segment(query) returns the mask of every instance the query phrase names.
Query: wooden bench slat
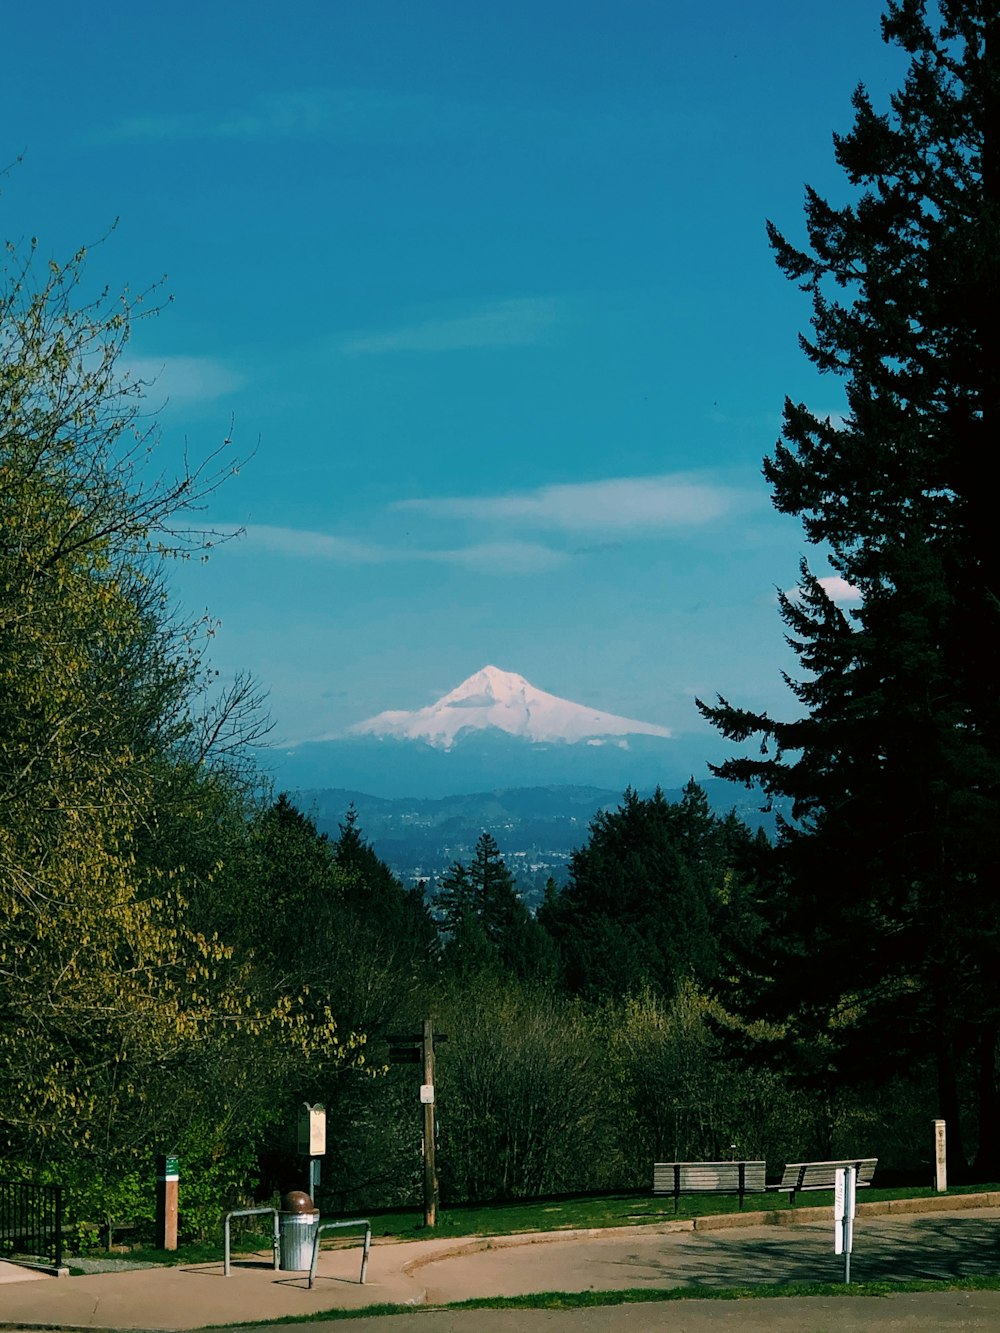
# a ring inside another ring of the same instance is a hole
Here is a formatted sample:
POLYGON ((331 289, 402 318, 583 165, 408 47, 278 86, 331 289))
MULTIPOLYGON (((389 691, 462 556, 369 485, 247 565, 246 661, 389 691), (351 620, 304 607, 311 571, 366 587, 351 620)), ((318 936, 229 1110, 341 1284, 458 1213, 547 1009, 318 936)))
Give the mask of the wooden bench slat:
POLYGON ((836 1171, 848 1167, 856 1168, 856 1182, 859 1187, 871 1186, 878 1159, 870 1158, 839 1159, 827 1161, 786 1164, 780 1183, 770 1188, 789 1193, 790 1205, 794 1203, 795 1194, 801 1191, 834 1189, 836 1182, 836 1171))
POLYGON ((738 1194, 741 1209, 745 1193, 763 1192, 766 1188, 765 1173, 767 1164, 763 1161, 726 1161, 713 1162, 682 1162, 654 1163, 653 1182, 653 1193, 673 1195, 676 1209, 679 1196, 686 1193, 738 1194))

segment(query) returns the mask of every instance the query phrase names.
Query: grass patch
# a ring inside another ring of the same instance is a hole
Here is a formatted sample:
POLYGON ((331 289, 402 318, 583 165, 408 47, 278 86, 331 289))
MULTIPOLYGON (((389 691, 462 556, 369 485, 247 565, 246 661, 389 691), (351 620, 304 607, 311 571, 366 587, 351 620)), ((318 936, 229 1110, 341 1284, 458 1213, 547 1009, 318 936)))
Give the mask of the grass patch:
MULTIPOLYGON (((456 1238, 470 1236, 500 1235, 561 1230, 635 1226, 664 1221, 733 1213, 739 1209, 736 1196, 682 1195, 675 1214, 672 1199, 633 1192, 597 1197, 532 1200, 482 1206, 464 1206, 439 1212, 437 1227, 432 1231, 424 1227, 422 1213, 415 1210, 391 1212, 371 1216, 373 1238, 425 1239, 432 1235, 456 1238)), ((938 1196, 932 1187, 906 1187, 890 1189, 867 1188, 858 1192, 859 1202, 938 1196)), ((788 1210, 788 1195, 770 1192, 746 1196, 744 1211, 788 1210)), ((833 1190, 800 1193, 794 1206, 833 1206, 833 1190)), ((986 1184, 950 1189, 952 1195, 987 1191, 1000 1187, 986 1184)))
MULTIPOLYGON (((221 1237, 222 1226, 220 1222, 220 1239, 210 1241, 193 1241, 179 1243, 177 1250, 169 1251, 149 1245, 138 1244, 128 1249, 117 1248, 113 1250, 88 1249, 82 1257, 91 1260, 123 1260, 167 1266, 175 1266, 222 1262, 224 1249, 221 1237)), ((270 1257, 272 1240, 269 1232, 265 1234, 246 1233, 234 1236, 232 1242, 232 1252, 233 1256, 265 1251, 270 1257)), ((75 1275, 70 1257, 71 1276, 75 1275)))
MULTIPOLYGON (((524 1233, 639 1226, 646 1224, 737 1212, 736 1196, 683 1195, 675 1214, 671 1198, 654 1197, 648 1192, 631 1192, 603 1196, 563 1197, 475 1206, 467 1205, 440 1211, 435 1229, 425 1228, 421 1209, 370 1213, 373 1241, 515 1235, 524 1233)), ((128 1251, 88 1252, 88 1257, 125 1258, 166 1265, 222 1262, 221 1225, 219 1240, 183 1243, 173 1252, 142 1246, 128 1251)), ((902 1187, 891 1189, 867 1188, 859 1192, 859 1202, 940 1196, 930 1187, 902 1187)), ((247 1231, 233 1236, 233 1254, 270 1251, 271 1235, 247 1231)), ((744 1211, 788 1210, 788 1195, 771 1193, 747 1196, 744 1211)), ((816 1191, 799 1195, 795 1207, 820 1206, 832 1207, 833 1191, 816 1191)), ((949 1196, 1000 1189, 996 1183, 949 1188, 949 1196)), ((364 1210, 352 1210, 349 1216, 358 1217, 364 1210)), ((332 1214, 322 1220, 337 1220, 332 1214)))

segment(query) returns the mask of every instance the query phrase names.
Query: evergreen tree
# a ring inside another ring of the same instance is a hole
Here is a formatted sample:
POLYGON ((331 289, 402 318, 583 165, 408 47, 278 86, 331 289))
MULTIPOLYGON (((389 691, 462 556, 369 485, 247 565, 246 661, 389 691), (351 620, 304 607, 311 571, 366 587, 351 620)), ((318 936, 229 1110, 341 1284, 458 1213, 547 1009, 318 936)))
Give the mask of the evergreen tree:
POLYGON ((648 799, 628 788, 618 810, 598 813, 592 822, 589 840, 571 859, 568 885, 548 895, 538 918, 559 946, 569 989, 593 998, 638 994, 645 987, 670 996, 682 979, 693 978, 705 982, 718 976, 730 934, 727 923, 739 917, 756 845, 748 830, 737 820, 712 816, 703 790, 692 779, 679 803, 671 805, 659 789, 648 799))
POLYGON ((436 948, 436 932, 424 896, 423 884, 406 888, 365 838, 357 821, 357 810, 351 804, 340 828, 340 836, 330 845, 336 862, 349 878, 349 888, 345 902, 352 915, 357 947, 362 940, 368 941, 368 948, 387 957, 395 957, 401 973, 411 974, 421 969, 436 948))
POLYGON ((477 840, 473 859, 468 867, 457 861, 443 877, 438 901, 445 940, 443 961, 455 971, 465 974, 493 966, 524 979, 541 979, 551 973, 554 960, 545 934, 531 916, 520 897, 495 839, 486 831, 477 840))
POLYGON ((841 1061, 857 1071, 863 1050, 877 1049, 881 1071, 891 1051, 904 1065, 929 1052, 937 1058, 940 1099, 956 1167, 960 1166, 958 1064, 975 1061, 978 1068, 981 1167, 996 1171, 998 984, 997 848, 1000 706, 995 677, 1000 585, 992 497, 981 472, 1000 429, 1000 370, 995 331, 1000 295, 1000 15, 995 0, 889 0, 882 35, 912 57, 904 84, 885 115, 877 112, 863 86, 854 94, 854 126, 834 140, 836 157, 855 194, 840 208, 807 190, 808 249, 800 249, 769 225, 779 268, 812 296, 812 333, 801 345, 816 369, 843 377, 849 410, 840 424, 786 401, 783 436, 763 467, 779 511, 800 516, 808 539, 826 550, 836 572, 860 594, 859 609, 843 612, 804 563, 799 591, 779 601, 805 675, 791 685, 804 716, 785 723, 720 702, 702 710, 734 742, 760 735, 764 757, 730 759, 717 772, 793 798, 796 823, 782 831, 784 888, 771 905, 779 956, 770 962, 769 1009, 790 1017, 789 1033, 819 1056, 823 1070, 841 1061))

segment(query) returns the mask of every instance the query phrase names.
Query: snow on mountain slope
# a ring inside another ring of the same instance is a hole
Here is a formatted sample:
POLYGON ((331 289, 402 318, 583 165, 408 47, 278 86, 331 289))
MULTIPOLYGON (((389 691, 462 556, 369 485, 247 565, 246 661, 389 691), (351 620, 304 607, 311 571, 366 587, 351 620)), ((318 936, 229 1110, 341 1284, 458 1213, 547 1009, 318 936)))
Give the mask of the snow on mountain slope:
POLYGON ((518 674, 486 666, 428 707, 412 711, 390 710, 351 726, 350 734, 423 741, 439 749, 450 749, 460 736, 495 730, 533 742, 551 742, 603 744, 610 738, 619 738, 611 743, 627 746, 628 735, 672 736, 668 728, 599 711, 568 701, 536 688, 518 674))

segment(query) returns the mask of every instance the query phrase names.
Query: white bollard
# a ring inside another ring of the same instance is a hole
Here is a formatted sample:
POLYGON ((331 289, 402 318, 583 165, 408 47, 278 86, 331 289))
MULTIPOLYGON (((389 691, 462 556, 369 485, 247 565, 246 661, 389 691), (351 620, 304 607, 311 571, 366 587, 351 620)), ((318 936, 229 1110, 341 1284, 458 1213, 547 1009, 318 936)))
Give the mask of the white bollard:
POLYGON ((947 1188, 946 1126, 946 1122, 943 1118, 933 1120, 934 1130, 935 1160, 935 1187, 937 1192, 946 1192, 947 1188))

